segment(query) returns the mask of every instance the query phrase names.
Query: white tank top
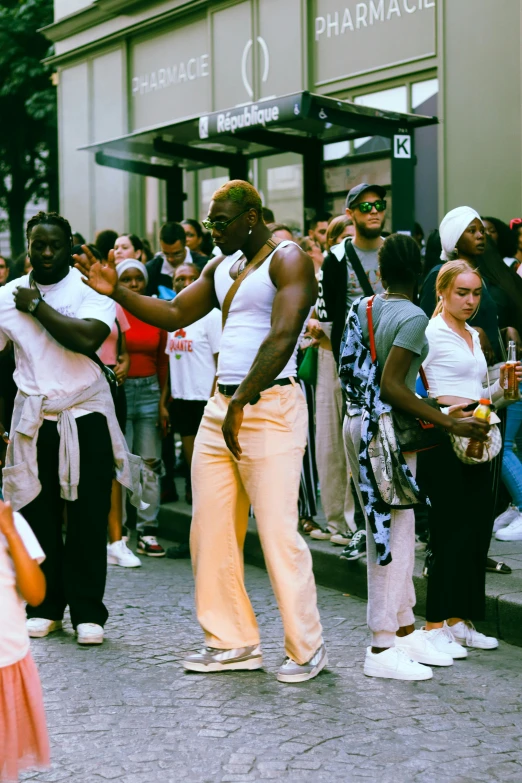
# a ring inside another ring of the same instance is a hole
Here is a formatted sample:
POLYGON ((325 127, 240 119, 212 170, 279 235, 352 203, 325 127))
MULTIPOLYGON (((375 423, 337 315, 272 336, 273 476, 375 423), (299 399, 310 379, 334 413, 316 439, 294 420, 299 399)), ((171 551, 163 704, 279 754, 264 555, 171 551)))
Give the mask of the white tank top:
MULTIPOLYGON (((270 331, 273 300, 277 290, 270 277, 269 268, 275 250, 266 259, 260 267, 246 277, 235 294, 221 338, 217 372, 219 383, 227 385, 238 385, 244 380, 250 369, 262 343, 270 331)), ((216 296, 221 306, 234 281, 230 275, 230 270, 243 253, 239 251, 221 261, 215 272, 214 281, 216 296)), ((297 354, 297 342, 292 355, 277 379, 296 376, 297 368, 296 356, 297 354)), ((278 245, 278 249, 290 244, 297 244, 289 240, 284 240, 278 245)))

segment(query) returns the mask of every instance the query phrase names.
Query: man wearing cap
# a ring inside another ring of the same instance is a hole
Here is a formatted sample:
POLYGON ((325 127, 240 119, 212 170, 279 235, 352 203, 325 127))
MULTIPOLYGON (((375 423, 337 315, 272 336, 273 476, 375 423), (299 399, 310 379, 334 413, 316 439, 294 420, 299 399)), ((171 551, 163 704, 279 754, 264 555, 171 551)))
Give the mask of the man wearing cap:
MULTIPOLYGON (((353 301, 360 296, 382 291, 378 267, 378 251, 383 242, 381 235, 384 226, 386 213, 385 188, 379 185, 363 183, 349 190, 346 201, 346 213, 355 226, 355 236, 346 238, 330 250, 319 273, 319 290, 316 312, 319 323, 312 321, 308 328, 311 334, 319 340, 324 334, 331 342, 331 350, 327 349, 323 338, 319 352, 318 373, 316 393, 317 416, 316 421, 316 453, 323 506, 327 522, 327 531, 317 533, 312 537, 325 538, 330 532, 332 543, 346 543, 345 539, 355 527, 354 516, 354 496, 350 489, 349 470, 344 453, 342 432, 343 410, 343 399, 337 371, 341 340, 349 310, 353 301)), ((366 550, 365 530, 355 532, 349 547, 342 552, 343 559, 355 560, 363 556, 366 550)))

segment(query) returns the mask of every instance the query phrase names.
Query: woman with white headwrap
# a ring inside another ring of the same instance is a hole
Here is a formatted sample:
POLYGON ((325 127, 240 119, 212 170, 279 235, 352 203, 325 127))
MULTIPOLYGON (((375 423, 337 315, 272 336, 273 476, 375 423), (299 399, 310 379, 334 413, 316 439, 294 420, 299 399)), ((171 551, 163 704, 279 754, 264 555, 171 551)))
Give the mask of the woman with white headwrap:
MULTIPOLYGON (((441 258, 442 262, 461 258, 477 268, 486 249, 485 229, 479 214, 472 207, 463 206, 452 210, 445 215, 439 229, 442 248, 441 258)), ((480 307, 469 323, 479 334, 482 349, 489 364, 502 360, 501 348, 499 339, 497 306, 488 289, 484 287, 480 307)), ((420 305, 430 319, 437 305, 435 290, 437 276, 442 264, 433 267, 424 281, 420 299, 420 305)))
MULTIPOLYGON (((168 420, 168 413, 162 410, 160 405, 161 391, 166 379, 168 367, 168 358, 165 352, 167 337, 167 332, 143 322, 131 314, 125 312, 131 328, 126 332, 127 348, 130 358, 130 366, 125 386, 127 404, 126 439, 130 451, 143 459, 143 470, 144 501, 150 504, 148 508, 137 513, 137 553, 152 557, 164 557, 165 551, 156 540, 157 518, 160 502, 160 480, 163 465, 162 460, 161 438, 162 424, 168 420)), ((141 261, 128 257, 116 266, 120 284, 144 296, 148 279, 147 269, 141 261)))

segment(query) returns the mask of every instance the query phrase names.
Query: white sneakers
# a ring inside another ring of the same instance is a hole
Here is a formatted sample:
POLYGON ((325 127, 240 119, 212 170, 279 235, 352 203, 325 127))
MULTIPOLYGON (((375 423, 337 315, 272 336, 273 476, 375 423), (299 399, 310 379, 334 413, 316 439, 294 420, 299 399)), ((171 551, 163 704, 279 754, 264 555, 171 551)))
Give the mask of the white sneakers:
MULTIPOLYGON (((28 634, 31 638, 42 638, 57 630, 62 630, 62 621, 55 621, 44 618, 29 618, 26 622, 26 626, 28 634)), ((81 623, 76 627, 77 642, 80 644, 99 644, 103 643, 104 637, 104 630, 100 625, 93 623, 81 623)))
POLYGON ((432 642, 428 631, 422 630, 415 630, 409 635, 402 637, 396 636, 395 641, 396 648, 402 649, 410 658, 419 663, 431 666, 451 666, 453 663, 453 657, 448 652, 438 649, 432 642))
POLYGON ((29 618, 26 622, 26 626, 28 634, 31 638, 42 638, 46 636, 50 633, 58 630, 62 630, 62 621, 55 621, 44 618, 29 618))
POLYGON ((432 669, 413 660, 412 660, 404 649, 397 647, 392 647, 380 653, 371 653, 371 647, 368 647, 364 664, 364 674, 368 676, 409 681, 427 680, 433 678, 432 669))
POLYGON ((104 630, 102 626, 94 623, 79 623, 76 629, 77 640, 78 644, 89 645, 102 644, 104 640, 104 630))
POLYGON ((432 646, 436 648, 439 652, 450 655, 454 659, 462 659, 467 657, 467 652, 465 648, 456 641, 446 622, 443 627, 434 629, 427 631, 424 627, 422 630, 430 642, 432 646))
POLYGON ((496 539, 502 541, 518 541, 522 540, 522 514, 517 510, 517 514, 507 526, 502 527, 496 531, 495 536, 496 539))
POLYGON ((310 538, 316 540, 331 540, 332 534, 330 531, 318 528, 311 531, 310 538))
POLYGON ((350 543, 352 538, 351 534, 347 533, 336 533, 331 536, 330 541, 333 544, 340 546, 346 546, 350 543))
POLYGON ((495 533, 499 530, 509 525, 516 519, 520 516, 520 512, 518 508, 511 503, 506 510, 495 519, 493 529, 495 533))
POLYGON ((127 539, 123 537, 123 539, 107 545, 107 564, 116 565, 129 568, 140 567, 142 564, 139 558, 131 551, 127 545, 127 539))
POLYGON ((462 621, 449 628, 455 639, 459 644, 469 648, 484 649, 496 649, 499 643, 497 639, 493 637, 489 637, 477 631, 474 626, 470 621, 462 621))

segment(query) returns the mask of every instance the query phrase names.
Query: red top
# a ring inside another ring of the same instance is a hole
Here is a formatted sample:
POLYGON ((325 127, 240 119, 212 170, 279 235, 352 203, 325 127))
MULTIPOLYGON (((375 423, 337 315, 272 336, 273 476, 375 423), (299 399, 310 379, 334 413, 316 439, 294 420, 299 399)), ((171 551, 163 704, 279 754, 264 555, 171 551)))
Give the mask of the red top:
POLYGON ((162 389, 167 376, 169 358, 165 351, 167 339, 167 332, 156 327, 147 324, 128 312, 124 311, 130 326, 129 330, 125 333, 127 348, 130 358, 129 378, 149 377, 157 374, 162 389))

